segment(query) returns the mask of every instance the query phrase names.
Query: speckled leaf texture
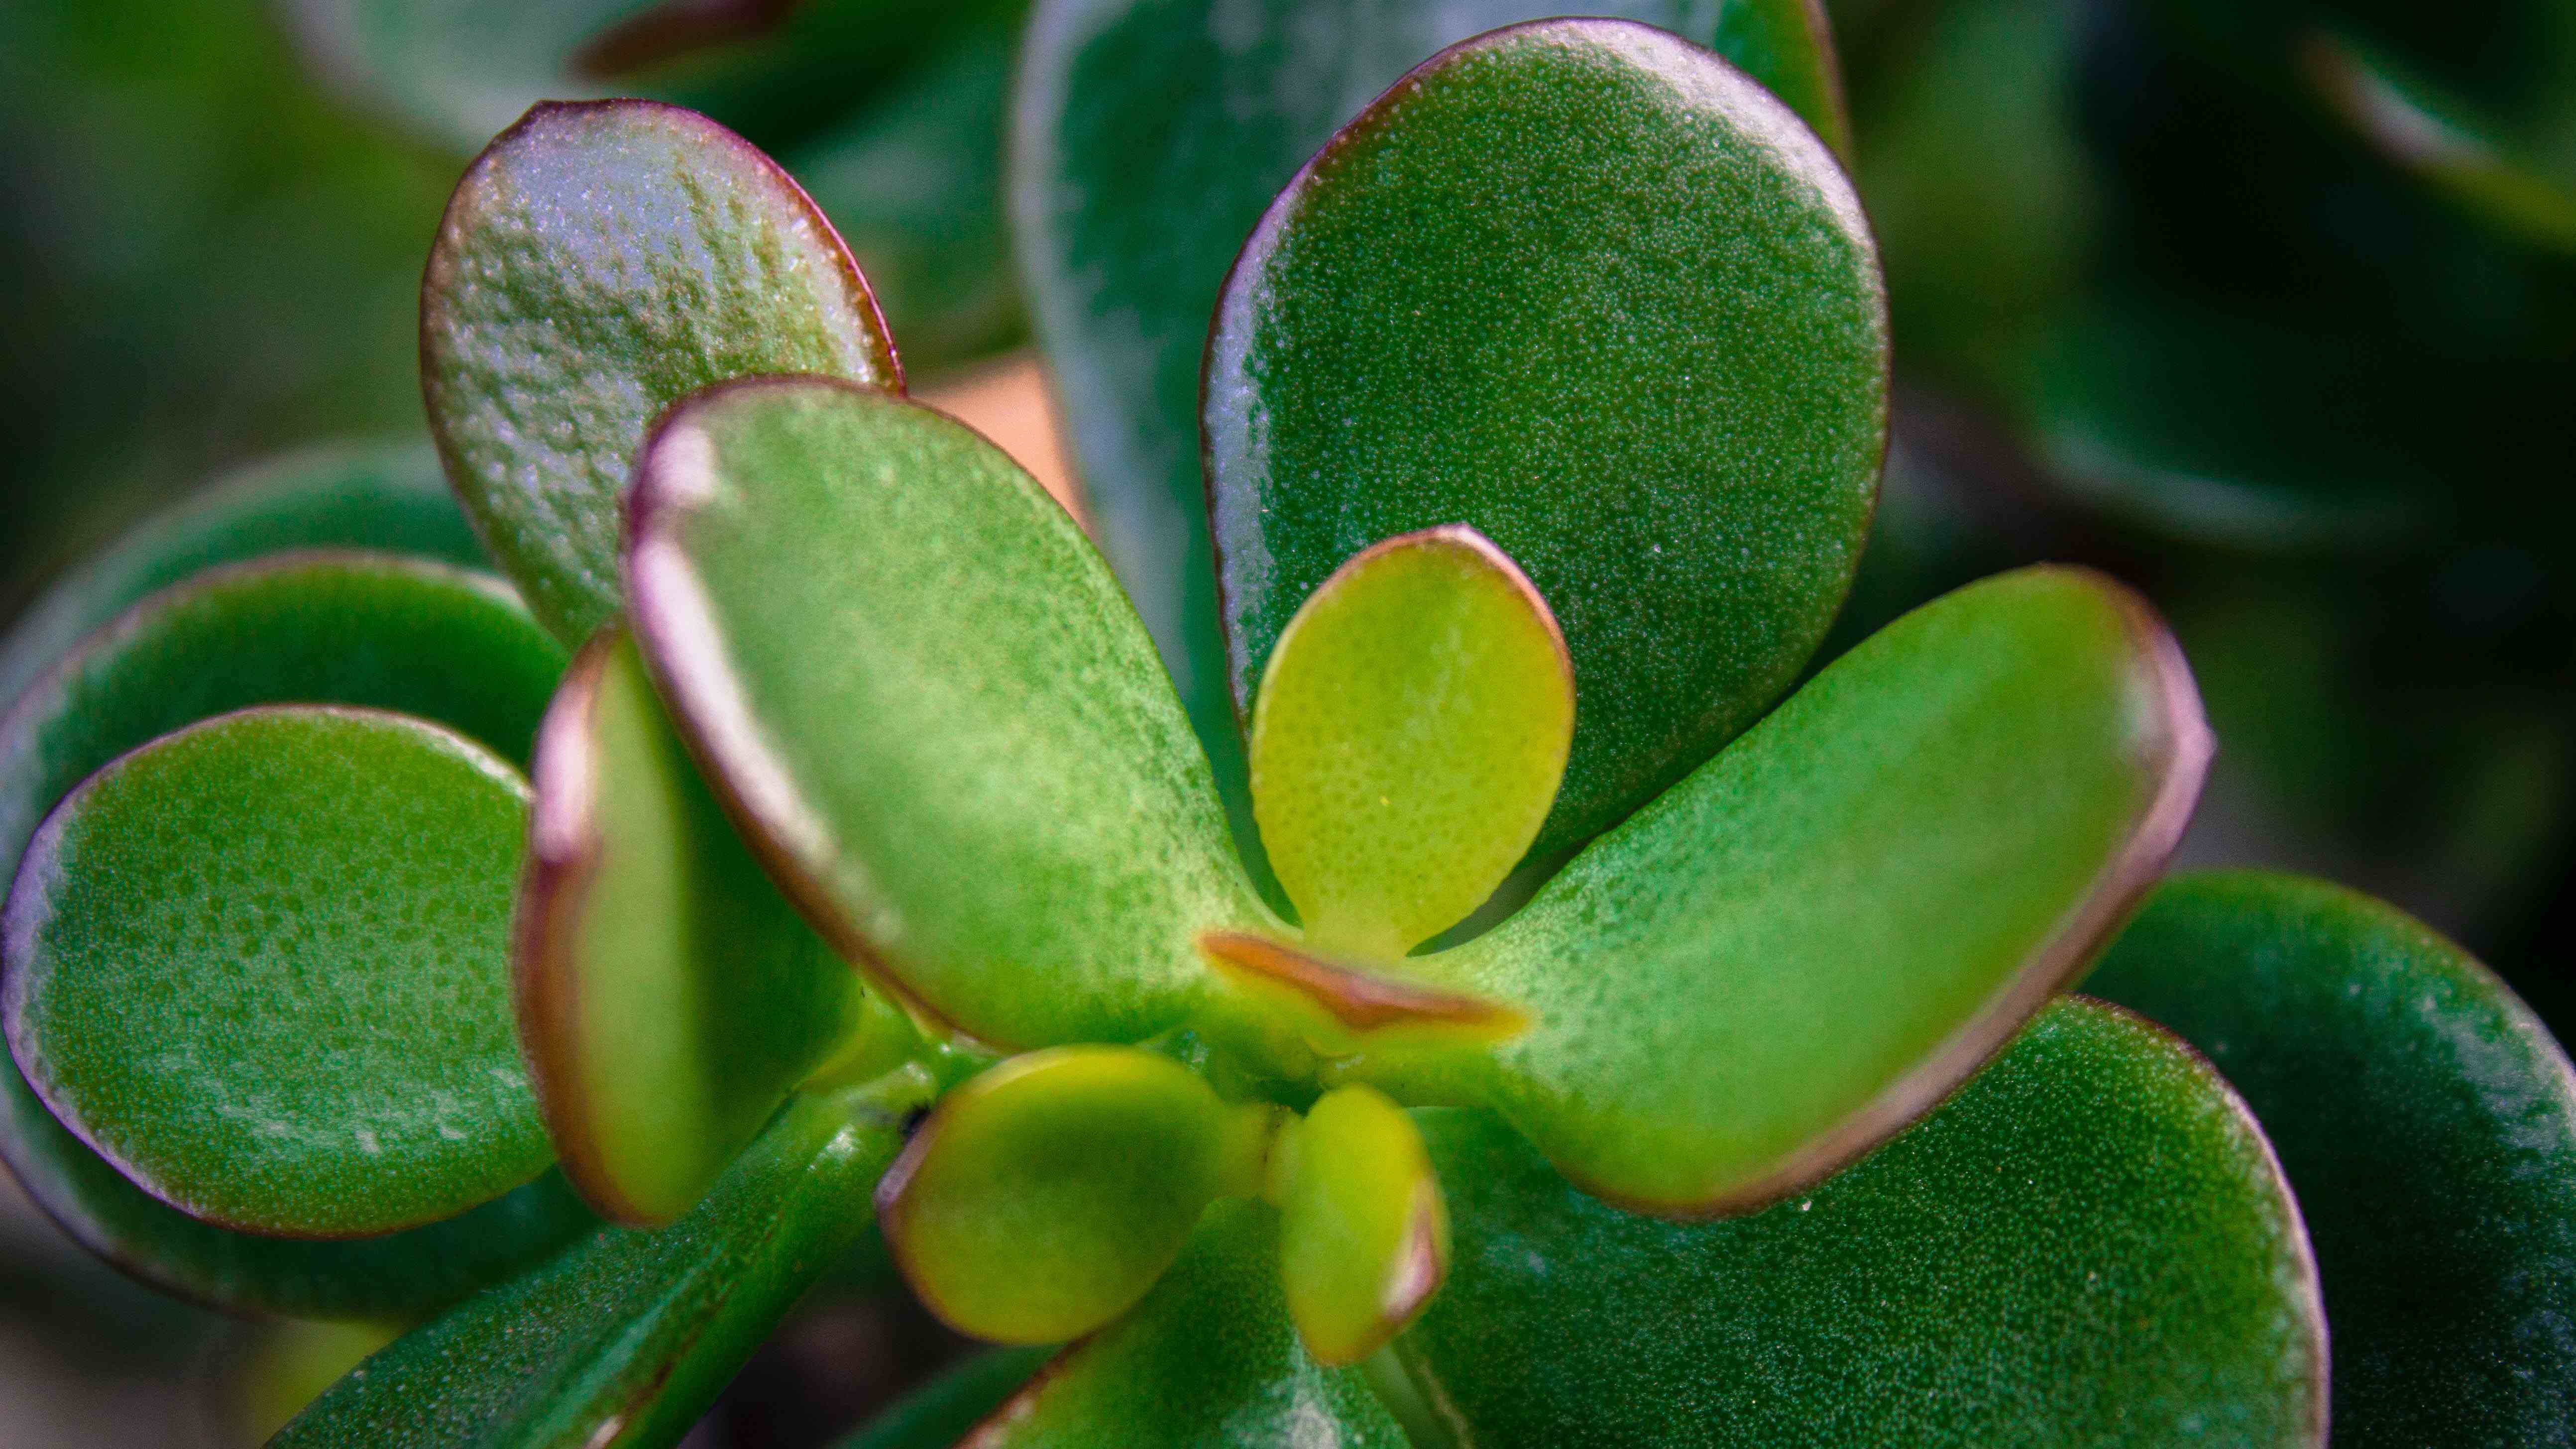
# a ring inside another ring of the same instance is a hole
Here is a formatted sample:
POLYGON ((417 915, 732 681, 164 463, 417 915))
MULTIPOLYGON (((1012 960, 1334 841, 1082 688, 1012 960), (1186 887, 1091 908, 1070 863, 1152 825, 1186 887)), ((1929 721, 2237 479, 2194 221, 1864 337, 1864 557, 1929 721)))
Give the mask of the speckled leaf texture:
POLYGON ((1831 136, 1843 132, 1834 62, 1820 12, 1804 0, 1638 0, 1546 6, 1523 0, 1255 0, 1048 0, 1031 17, 1015 110, 1010 198, 1017 246, 1038 333, 1062 390, 1076 460, 1096 509, 1104 547, 1141 608, 1229 788, 1239 789, 1242 768, 1216 605, 1200 448, 1200 376, 1209 319, 1241 244, 1278 192, 1337 129, 1437 50, 1498 26, 1560 14, 1614 15, 1665 26, 1738 62, 1831 136))
POLYGON ((533 1179, 551 1162, 513 1034, 507 996, 507 923, 526 825, 526 784, 507 763, 454 733, 409 717, 337 707, 273 706, 217 717, 118 758, 64 800, 29 844, 0 922, 0 1014, 17 1067, 56 1116, 148 1192, 204 1220, 284 1236, 357 1238, 446 1219, 533 1179))
POLYGON ((2151 1015, 2192 1041, 2243 1093, 2277 1150, 2313 1235, 2333 1335, 2335 1444, 2436 1449, 2567 1443, 2576 1412, 2576 1071, 2539 1021, 2498 979, 2459 948, 2392 907, 2320 881, 2249 871, 2180 876, 2159 887, 2086 987, 2151 1015))
POLYGON ((1642 24, 1570 19, 1481 36, 1425 65, 1337 135, 1263 216, 1227 284, 1209 346, 1205 395, 1209 487, 1235 690, 1247 697, 1288 618, 1342 561, 1382 538, 1444 523, 1472 524, 1522 567, 1555 613, 1574 663, 1578 719, 1566 776, 1536 854, 1577 846, 1677 779, 1757 717, 1802 667, 1840 605, 1869 524, 1885 437, 1887 323, 1875 252, 1857 198, 1827 147, 1778 100, 1712 54, 1642 24))
POLYGON ((443 219, 423 283, 421 348, 424 398, 448 473, 487 543, 548 626, 576 644, 618 612, 621 502, 646 425, 668 404, 702 385, 755 373, 817 373, 899 390, 902 374, 867 286, 837 235, 792 180, 756 148, 703 116, 661 103, 617 101, 541 105, 493 142, 463 177, 443 219))
POLYGON ((944 415, 881 393, 813 378, 748 381, 703 392, 661 424, 640 466, 631 570, 637 635, 679 726, 767 862, 843 952, 953 1024, 999 1045, 1138 1040, 1176 1024, 1209 986, 1191 941, 1200 928, 1267 922, 1234 854, 1204 759, 1132 607, 1071 518, 1004 453, 944 415))
POLYGON ((1477 1112, 1421 1112, 1456 1221, 1452 1281, 1397 1349, 1427 1402, 1479 1449, 1812 1449, 2107 1445, 2319 1449, 2325 1434, 2326 1345, 2315 1274, 2294 1203, 2255 1123, 2214 1072, 2162 1031, 2112 1008, 2078 1000, 2051 1007, 1996 1063, 1939 1111, 1847 1172, 1756 1217, 1692 1228, 1624 1214, 1570 1189, 1514 1134, 1477 1112))
POLYGON ((1915 1117, 1959 1084, 2087 960, 2162 865, 2195 802, 2211 743, 2179 652, 2140 599, 2101 574, 2044 566, 1994 577, 1922 606, 1844 655, 1725 752, 1578 856, 1520 912, 1465 946, 1407 961, 1423 977, 1525 1010, 1532 1027, 1493 1046, 1386 1050, 1340 1065, 1407 1101, 1486 1104, 1517 1126, 1572 1179, 1615 1201, 1671 1214, 1747 1211, 1823 1176, 1915 1117))
POLYGON ((272 1441, 272 1449, 663 1449, 680 1441, 800 1296, 858 1240, 870 1221, 869 1189, 900 1147, 900 1121, 915 1102, 886 1097, 833 1099, 808 1096, 790 1103, 696 1208, 667 1230, 606 1229, 535 1271, 466 1303, 376 1355, 327 1393, 272 1441))

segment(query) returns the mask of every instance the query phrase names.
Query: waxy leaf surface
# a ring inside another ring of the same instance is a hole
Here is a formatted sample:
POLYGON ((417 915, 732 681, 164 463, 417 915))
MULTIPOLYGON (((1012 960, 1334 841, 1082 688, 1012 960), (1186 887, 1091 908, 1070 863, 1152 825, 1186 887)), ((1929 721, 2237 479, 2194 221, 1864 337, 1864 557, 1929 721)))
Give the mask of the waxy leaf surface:
POLYGON ((351 548, 414 552, 461 565, 486 566, 489 560, 449 492, 432 448, 424 442, 326 444, 264 460, 210 483, 203 493, 132 529, 112 547, 72 568, 17 619, 0 645, 0 710, 7 710, 29 685, 82 637, 148 595, 210 567, 289 549, 351 548))
POLYGON ((1195 1449, 1199 1446, 1290 1444, 1328 1449, 1408 1449, 1410 1442, 1357 1370, 1327 1368, 1305 1355, 1288 1323, 1277 1278, 1278 1218, 1264 1203, 1236 1201, 1213 1206, 1178 1261, 1137 1309, 1107 1330, 1073 1347, 959 1444, 958 1449, 1195 1449))
POLYGON ((1323 1095, 1304 1118, 1281 1133, 1270 1162, 1271 1192, 1281 1211, 1280 1256, 1286 1307, 1308 1352, 1325 1364, 1346 1365, 1361 1362, 1404 1327, 1437 1290, 1446 1271, 1450 1244, 1445 1206, 1422 1136, 1407 1113, 1372 1088, 1346 1087, 1323 1095))
POLYGON ((2297 1208, 2252 1119, 2213 1071, 2148 1023, 2080 1000, 2054 1006, 1989 1069, 1931 1117, 1809 1195, 1743 1220, 1687 1227, 1626 1214, 1573 1190, 1511 1130, 1478 1112, 1419 1113, 1453 1208, 1457 1252, 1449 1285, 1396 1348, 1429 1401, 1443 1405, 1479 1449, 1656 1449, 1660 1446, 1901 1445, 1914 1449, 1981 1449, 2000 1444, 2322 1446, 2325 1420, 2326 1334, 2297 1208))
POLYGON ((465 1303, 372 1358, 299 1417, 273 1443, 272 1449, 657 1449, 679 1442, 804 1291, 860 1237, 870 1221, 870 1188, 899 1148, 901 1115, 923 1097, 877 1092, 840 1099, 806 1096, 792 1101, 696 1207, 667 1230, 608 1228, 534 1272, 465 1303))
POLYGON ((618 612, 621 503, 646 427, 667 404, 706 384, 755 373, 817 373, 899 390, 902 374, 864 279, 828 223, 783 171, 741 138, 693 112, 640 100, 541 105, 493 142, 464 175, 442 221, 422 291, 422 371, 427 410, 449 474, 487 543, 548 625, 577 643, 618 612))
POLYGON ((1343 561, 1384 538, 1445 523, 1472 524, 1523 568, 1555 613, 1572 659, 1578 710, 1570 760, 1539 854, 1579 845, 1685 774, 1760 715, 1808 659, 1841 603, 1870 521, 1885 436, 1888 331, 1875 251, 1857 198, 1829 150, 1777 99, 1709 53, 1641 24, 1550 21, 1485 35, 1428 63, 1337 135, 1262 218, 1227 284, 1209 346, 1206 390, 1209 487, 1236 691, 1248 697, 1288 619, 1343 561))
POLYGON ((1073 521, 1009 458, 973 432, 926 407, 821 379, 769 379, 710 390, 669 415, 640 466, 631 570, 638 638, 680 726, 769 864, 838 945, 965 1032, 1011 1046, 1142 1039, 1178 1022, 1207 986, 1191 940, 1200 928, 1266 921, 1236 859, 1202 755, 1133 610, 1073 521))
POLYGON ((538 745, 530 861, 517 912, 514 991, 522 1038, 549 1131, 570 1178, 605 1215, 642 1226, 667 1223, 691 1207, 804 1078, 869 1018, 864 986, 779 895, 728 822, 670 727, 628 635, 610 629, 582 651, 549 713, 538 745))
POLYGON ((1104 548, 1138 602, 1229 790, 1240 790, 1242 762, 1212 568, 1200 439, 1201 367, 1210 319, 1238 250, 1278 191, 1345 122, 1434 52, 1494 27, 1566 13, 1622 16, 1665 26, 1727 55, 1832 137, 1843 132, 1834 62, 1819 11, 1805 0, 1637 0, 1549 5, 1523 0, 1053 0, 1037 7, 1027 35, 1013 127, 1012 221, 1038 333, 1062 390, 1076 461, 1096 506, 1104 548))
POLYGON ((340 708, 279 706, 220 716, 121 757, 65 799, 28 847, 0 925, 0 1013, 18 1069, 63 1123, 152 1195, 207 1221, 286 1236, 361 1237, 435 1221, 492 1199, 538 1175, 551 1160, 511 1030, 507 993, 508 914, 526 823, 526 785, 504 761, 457 735, 410 717, 340 708))
POLYGON ((1487 1104, 1523 1131, 1573 1180, 1616 1202, 1676 1214, 1750 1210, 1822 1177, 1917 1116, 1965 1078, 2080 966, 2162 864, 2189 813, 2211 748, 2189 677, 2163 629, 2126 588, 2084 571, 2038 567, 1986 580, 1916 610, 1843 656, 1724 753, 1578 857, 1513 918, 1463 947, 1408 962, 1423 976, 1525 1009, 1532 1027, 1483 1051, 1429 1048, 1355 1057, 1341 1069, 1411 1100, 1487 1104))
POLYGON ((2453 1447, 2552 1442, 2576 1405, 2576 1350, 2564 1331, 2576 1314, 2576 1070, 2531 1011, 2468 954, 2394 908, 2322 882, 2248 871, 2178 877, 2157 888, 2086 987, 2149 1014, 2198 1046, 2243 1094, 2273 1143, 2312 1234, 2334 1336, 2333 1415, 2337 1445, 2453 1447))
POLYGON ((1573 680, 1562 640, 1545 605, 1516 567, 1471 529, 1436 529, 1387 541, 1344 564, 1297 612, 1264 674, 1249 737, 1253 803, 1266 852, 1312 944, 1321 949, 1389 960, 1457 921, 1487 897, 1527 850, 1554 800, 1574 722, 1573 680))

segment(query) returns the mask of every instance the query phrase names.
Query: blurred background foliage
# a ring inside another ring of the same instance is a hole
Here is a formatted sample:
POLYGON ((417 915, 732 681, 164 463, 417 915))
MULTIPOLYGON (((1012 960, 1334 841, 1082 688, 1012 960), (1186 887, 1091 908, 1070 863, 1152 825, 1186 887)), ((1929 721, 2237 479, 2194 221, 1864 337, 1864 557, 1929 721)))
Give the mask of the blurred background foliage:
MULTIPOLYGON (((1876 534, 1834 649, 1948 586, 2035 557, 2093 562, 2144 586, 2175 623, 2223 746, 2185 858, 2312 870, 2391 898, 2485 955, 2566 1035, 2575 1028, 2576 538, 2566 525, 2576 429, 2576 0, 1832 0, 1855 127, 1856 172, 1881 238, 1897 334, 1897 426, 1876 534)), ((117 0, 0 2, 0 424, 14 444, 0 459, 0 617, 15 613, 53 572, 227 467, 318 438, 418 434, 415 289, 439 209, 470 152, 538 96, 650 93, 707 110, 777 154, 843 228, 881 294, 915 381, 950 392, 1024 456, 1049 445, 1002 230, 1002 111, 1025 0, 676 0, 117 0)), ((363 1339, 234 1327, 127 1285, 68 1246, 0 1185, 0 1438, 10 1442, 228 1444, 363 1339)), ((823 1289, 693 1443, 817 1445, 956 1348, 864 1260, 823 1289)))

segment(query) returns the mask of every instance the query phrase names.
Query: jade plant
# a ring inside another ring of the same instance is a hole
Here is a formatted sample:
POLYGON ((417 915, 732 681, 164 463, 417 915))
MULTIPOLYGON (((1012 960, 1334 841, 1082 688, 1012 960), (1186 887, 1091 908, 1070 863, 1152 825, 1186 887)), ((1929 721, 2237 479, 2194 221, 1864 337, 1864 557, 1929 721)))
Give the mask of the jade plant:
MULTIPOLYGON (((2100 573, 2024 568, 1930 602, 1800 681, 1853 576, 1884 447, 1887 330, 1874 243, 1839 161, 1829 50, 1807 6, 1732 6, 1694 38, 1622 19, 1520 23, 1441 49, 1342 124, 1273 197, 1203 307, 1204 514, 1152 472, 1091 470, 1106 526, 1175 510, 1217 545, 1211 567, 1138 586, 1211 606, 1165 641, 1232 702, 1197 721, 1102 552, 1010 457, 904 392, 901 362, 860 269, 807 197, 751 145, 696 113, 645 100, 541 105, 474 161, 441 224, 422 289, 423 394, 456 513, 402 456, 316 455, 215 493, 66 581, 6 657, 52 659, 0 721, 0 829, 15 867, 0 937, 0 1149, 66 1230, 146 1280, 235 1309, 406 1329, 280 1433, 281 1445, 675 1443, 804 1290, 872 1230, 934 1313, 1007 1349, 923 1390, 854 1445, 2324 1443, 2526 1442, 2565 1422, 2576 1358, 2550 1336, 2576 1296, 2576 1072, 2515 999, 2458 950, 2381 905, 2268 875, 2157 880, 2212 750, 2187 667, 2147 605, 2100 573), (2109 942, 2099 1001, 2062 995, 2109 942)), ((1149 105, 1137 54, 1167 32, 1171 7, 1045 7, 1021 82, 1024 131, 1149 105)), ((1042 317, 1075 317, 1115 207, 1098 191, 1028 230, 1042 317)), ((1077 433, 1165 428, 1158 393, 1088 408, 1134 351, 1067 376, 1077 433)), ((1067 132, 1023 154, 1034 195, 1100 159, 1067 132)), ((1136 254, 1123 280, 1184 292, 1200 258, 1136 254)), ((1288 8, 1189 33, 1250 56, 1288 8)), ((1207 136, 1109 126, 1091 137, 1195 149, 1207 136)))

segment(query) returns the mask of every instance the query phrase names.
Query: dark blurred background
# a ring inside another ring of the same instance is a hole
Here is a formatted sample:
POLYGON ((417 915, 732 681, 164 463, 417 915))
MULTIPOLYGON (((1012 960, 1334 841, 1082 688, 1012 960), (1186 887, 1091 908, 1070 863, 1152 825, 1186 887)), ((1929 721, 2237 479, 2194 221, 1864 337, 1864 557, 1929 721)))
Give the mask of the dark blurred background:
MULTIPOLYGON (((1836 648, 1946 587, 2037 557, 2095 563, 2142 586, 2176 625, 2223 749, 2184 858, 2306 869, 2382 894, 2454 934, 2500 969, 2563 1034, 2576 1024, 2576 979, 2564 947, 2576 902, 2576 538, 2566 526, 2576 430, 2576 4, 2565 0, 1843 0, 1833 6, 1856 128, 1856 171, 1883 243, 1897 332, 1897 424, 1879 526, 1836 648)), ((15 613, 59 568, 230 468, 310 440, 418 434, 414 291, 441 204, 472 149, 537 94, 650 92, 704 107, 780 155, 842 226, 886 301, 912 373, 1062 483, 1000 231, 1000 111, 1025 0, 685 4, 531 0, 481 16, 512 39, 477 49, 402 6, 305 0, 0 0, 0 619, 15 613)), ((242 1445, 371 1343, 364 1330, 234 1325, 168 1302, 88 1262, 0 1182, 0 1442, 242 1445)), ((701 1448, 822 1444, 956 1349, 864 1254, 822 1289, 691 1443, 701 1448)))

